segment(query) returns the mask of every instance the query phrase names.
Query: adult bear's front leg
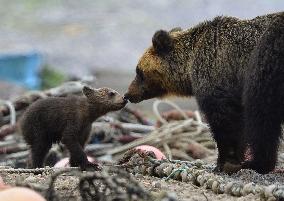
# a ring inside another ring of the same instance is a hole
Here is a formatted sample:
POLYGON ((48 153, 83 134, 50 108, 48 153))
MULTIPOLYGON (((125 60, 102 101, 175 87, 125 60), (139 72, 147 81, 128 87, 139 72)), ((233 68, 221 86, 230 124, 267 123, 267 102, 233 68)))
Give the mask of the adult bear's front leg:
POLYGON ((216 171, 224 171, 224 164, 227 162, 234 165, 240 165, 243 160, 244 155, 245 145, 243 137, 243 128, 242 111, 241 102, 237 102, 237 99, 227 98, 216 96, 211 95, 206 97, 197 97, 200 108, 205 115, 208 122, 215 141, 216 141, 218 150, 218 155, 216 171))

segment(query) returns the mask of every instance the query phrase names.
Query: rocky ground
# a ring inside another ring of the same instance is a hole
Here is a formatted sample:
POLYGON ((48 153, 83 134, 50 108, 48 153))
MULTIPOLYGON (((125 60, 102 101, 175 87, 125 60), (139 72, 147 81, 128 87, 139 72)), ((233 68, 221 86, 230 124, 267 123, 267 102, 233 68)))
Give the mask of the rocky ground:
MULTIPOLYGON (((133 176, 146 190, 156 196, 161 195, 165 192, 172 193, 177 200, 192 201, 201 201, 234 200, 238 201, 261 200, 261 196, 250 194, 245 196, 239 197, 232 196, 227 194, 216 194, 209 190, 202 187, 197 186, 191 183, 187 183, 174 180, 171 179, 167 181, 164 179, 148 176, 144 176, 140 174, 133 176)), ((59 176, 55 183, 55 191, 62 201, 66 200, 74 201, 78 201, 82 200, 80 194, 78 186, 79 181, 78 177, 67 174, 68 175, 59 176)), ((33 186, 41 187, 48 186, 50 178, 50 173, 36 174, 23 173, 19 174, 13 173, 14 174, 3 173, 2 171, 1 175, 4 181, 8 184, 14 185, 16 183, 28 183, 33 186)), ((283 183, 284 179, 284 174, 276 174, 260 175, 252 171, 245 170, 231 176, 223 175, 224 178, 229 181, 232 180, 236 180, 248 182, 255 182, 258 184, 263 184, 268 185, 277 182, 283 183)))

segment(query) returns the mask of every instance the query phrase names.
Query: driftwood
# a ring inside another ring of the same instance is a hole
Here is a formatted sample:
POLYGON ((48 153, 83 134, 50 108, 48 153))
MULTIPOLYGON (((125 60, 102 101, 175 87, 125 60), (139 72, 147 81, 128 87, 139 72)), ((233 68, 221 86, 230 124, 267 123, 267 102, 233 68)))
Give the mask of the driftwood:
MULTIPOLYGON (((6 145, 1 147, 0 150, 0 154, 8 154, 16 152, 23 151, 27 150, 28 148, 26 144, 27 143, 20 143, 13 141, 9 141, 12 143, 7 146, 7 143, 6 145)), ((2 143, 1 141, 0 143, 2 143)))
MULTIPOLYGON (((137 124, 129 123, 113 123, 113 125, 121 127, 122 129, 126 129, 133 132, 143 133, 147 133, 155 130, 155 127, 153 126, 137 124)), ((107 125, 110 123, 100 122, 94 122, 92 125, 93 129, 98 128, 96 127, 101 127, 105 125, 107 125)))
POLYGON ((1 127, 0 130, 0 140, 9 135, 15 133, 16 129, 16 125, 5 125, 1 127))
POLYGON ((26 159, 28 157, 29 153, 29 152, 27 149, 26 151, 22 151, 10 154, 6 156, 6 159, 26 159))

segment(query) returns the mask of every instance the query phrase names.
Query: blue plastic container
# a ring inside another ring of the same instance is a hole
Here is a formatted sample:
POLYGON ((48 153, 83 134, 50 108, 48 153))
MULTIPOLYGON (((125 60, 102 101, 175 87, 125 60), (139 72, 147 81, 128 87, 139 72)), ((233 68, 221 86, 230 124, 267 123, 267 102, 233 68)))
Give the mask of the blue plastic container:
POLYGON ((42 57, 39 53, 35 52, 28 52, 30 53, 16 54, 6 54, 0 55, 0 79, 2 80, 14 82, 27 88, 32 89, 38 89, 40 86, 40 80, 38 72, 39 72, 42 62, 42 57))

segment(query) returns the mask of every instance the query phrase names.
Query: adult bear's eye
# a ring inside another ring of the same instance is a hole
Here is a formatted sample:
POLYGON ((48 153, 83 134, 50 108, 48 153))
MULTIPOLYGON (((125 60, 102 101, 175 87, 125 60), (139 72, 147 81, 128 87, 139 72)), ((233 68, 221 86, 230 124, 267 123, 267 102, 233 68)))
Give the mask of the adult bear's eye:
POLYGON ((144 79, 144 75, 142 71, 137 67, 136 68, 136 74, 138 75, 139 79, 143 81, 144 79))

